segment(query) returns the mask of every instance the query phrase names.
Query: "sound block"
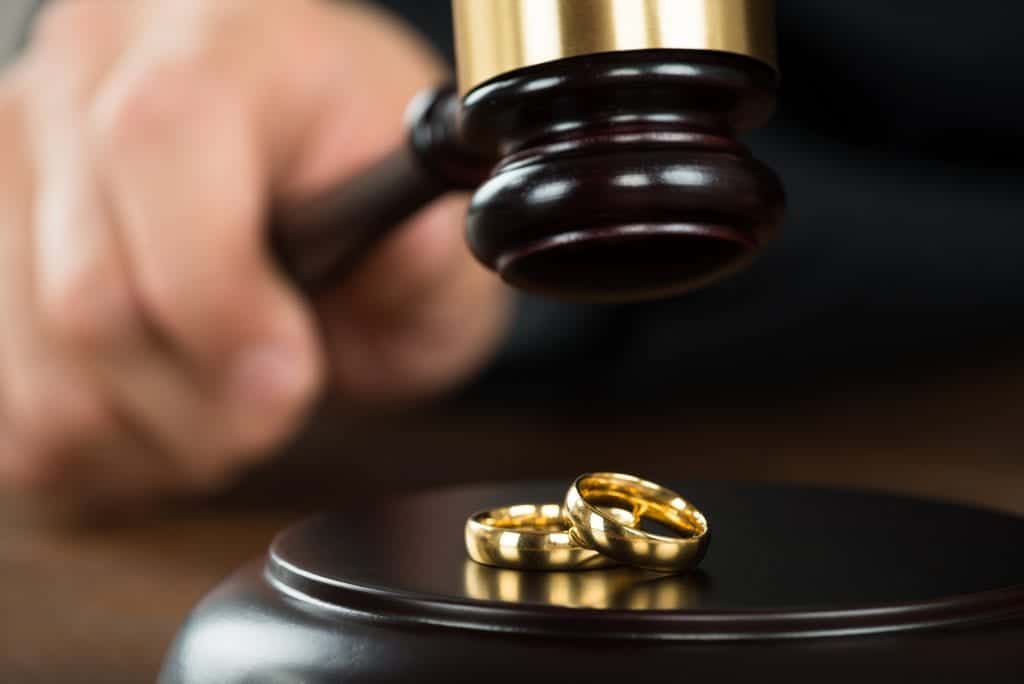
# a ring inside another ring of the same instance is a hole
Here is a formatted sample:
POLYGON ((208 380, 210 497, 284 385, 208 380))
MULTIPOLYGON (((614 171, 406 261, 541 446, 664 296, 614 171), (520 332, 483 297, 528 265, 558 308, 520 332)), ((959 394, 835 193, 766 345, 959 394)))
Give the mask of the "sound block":
POLYGON ((543 573, 484 568, 467 559, 463 539, 464 518, 478 509, 516 503, 561 501, 568 482, 468 486, 430 491, 316 517, 280 533, 265 559, 243 569, 200 602, 169 651, 161 681, 165 684, 308 683, 383 681, 659 681, 701 678, 705 681, 826 679, 830 682, 946 681, 1019 682, 1024 674, 1024 519, 981 509, 875 493, 782 485, 668 482, 707 514, 713 535, 708 555, 698 572, 675 576, 621 568, 573 573, 543 573))

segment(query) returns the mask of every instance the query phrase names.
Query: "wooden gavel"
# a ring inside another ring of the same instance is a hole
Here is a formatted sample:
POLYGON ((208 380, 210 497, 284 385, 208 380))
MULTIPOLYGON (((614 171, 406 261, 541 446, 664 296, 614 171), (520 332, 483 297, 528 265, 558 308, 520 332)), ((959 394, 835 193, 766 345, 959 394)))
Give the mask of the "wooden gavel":
POLYGON ((377 243, 405 219, 448 191, 475 191, 468 215, 467 242, 476 257, 510 284, 523 290, 569 299, 620 301, 673 295, 714 281, 744 266, 775 233, 782 219, 785 201, 780 180, 736 139, 739 134, 764 123, 774 109, 778 78, 774 62, 774 6, 766 0, 453 0, 460 84, 423 93, 410 107, 407 144, 355 179, 299 205, 280 210, 272 223, 271 241, 284 269, 309 293, 339 282, 377 243))

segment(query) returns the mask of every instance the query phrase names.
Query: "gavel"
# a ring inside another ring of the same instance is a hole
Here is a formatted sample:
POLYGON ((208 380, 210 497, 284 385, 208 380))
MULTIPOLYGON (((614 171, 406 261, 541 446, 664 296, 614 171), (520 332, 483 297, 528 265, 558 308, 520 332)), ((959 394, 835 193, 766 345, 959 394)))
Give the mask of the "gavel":
POLYGON ((312 294, 341 282, 376 244, 417 211, 449 191, 473 191, 465 232, 472 254, 513 287, 542 295, 581 301, 626 301, 672 296, 713 282, 747 265, 779 229, 786 199, 779 178, 738 140, 739 135, 764 123, 774 110, 779 79, 775 59, 774 1, 770 0, 453 0, 459 84, 421 93, 409 108, 407 143, 356 178, 297 205, 280 209, 273 218, 269 237, 280 264, 301 288, 312 294))

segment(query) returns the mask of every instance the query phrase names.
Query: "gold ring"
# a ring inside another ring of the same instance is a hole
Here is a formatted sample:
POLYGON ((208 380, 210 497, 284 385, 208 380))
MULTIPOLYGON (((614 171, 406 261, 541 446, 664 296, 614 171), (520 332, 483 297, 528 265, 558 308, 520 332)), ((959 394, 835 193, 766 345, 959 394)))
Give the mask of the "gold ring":
MULTIPOLYGON (((587 570, 617 565, 612 560, 591 549, 583 547, 571 532, 570 525, 560 505, 554 504, 537 505, 525 504, 477 512, 468 518, 465 527, 465 543, 470 558, 480 564, 504 568, 534 570, 587 570)), ((608 517, 629 519, 629 513, 620 510, 619 514, 610 512, 608 517)))
POLYGON ((710 538, 708 522, 702 513, 676 493, 655 483, 628 475, 612 473, 590 473, 578 477, 567 492, 565 512, 582 544, 624 564, 664 572, 681 572, 695 568, 704 557, 710 538), (679 537, 658 535, 639 529, 636 524, 627 524, 607 512, 607 506, 632 510, 634 523, 644 518, 660 523, 684 536, 679 537))

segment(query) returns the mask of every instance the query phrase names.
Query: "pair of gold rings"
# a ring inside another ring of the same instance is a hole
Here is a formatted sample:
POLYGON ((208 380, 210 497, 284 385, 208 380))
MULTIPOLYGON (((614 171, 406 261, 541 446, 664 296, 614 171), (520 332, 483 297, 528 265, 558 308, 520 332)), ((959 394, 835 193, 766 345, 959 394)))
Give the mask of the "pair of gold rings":
POLYGON ((466 521, 465 542, 470 558, 480 564, 512 569, 557 571, 597 569, 621 564, 662 572, 682 572, 695 568, 705 555, 710 538, 708 521, 701 512, 675 492, 655 483, 629 475, 614 473, 590 473, 579 476, 570 486, 563 504, 525 504, 476 512, 466 521), (680 536, 671 536, 652 533, 639 528, 644 519, 660 523, 680 536))

